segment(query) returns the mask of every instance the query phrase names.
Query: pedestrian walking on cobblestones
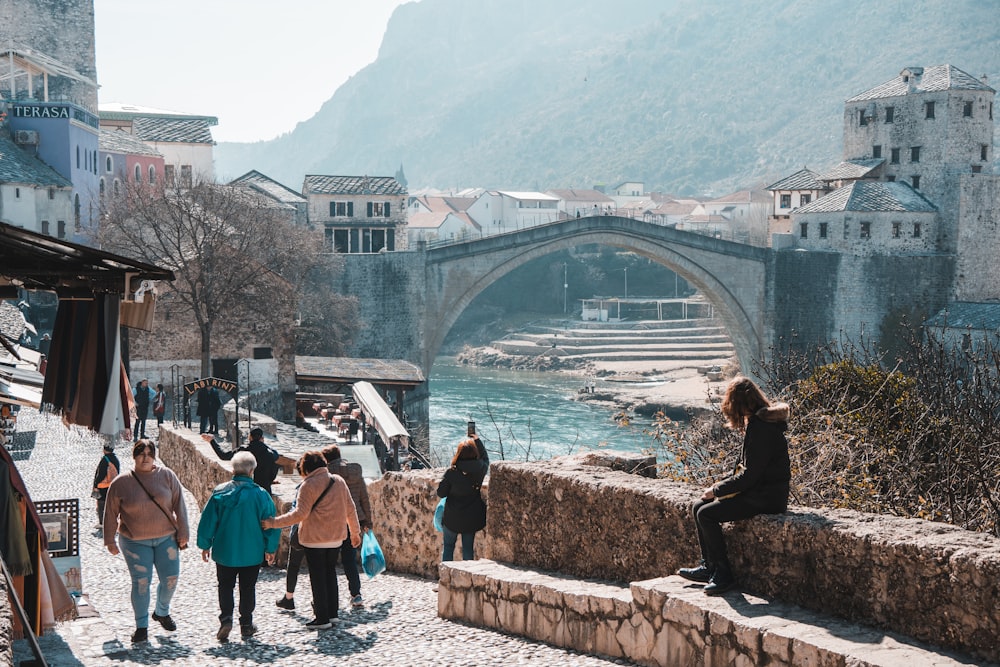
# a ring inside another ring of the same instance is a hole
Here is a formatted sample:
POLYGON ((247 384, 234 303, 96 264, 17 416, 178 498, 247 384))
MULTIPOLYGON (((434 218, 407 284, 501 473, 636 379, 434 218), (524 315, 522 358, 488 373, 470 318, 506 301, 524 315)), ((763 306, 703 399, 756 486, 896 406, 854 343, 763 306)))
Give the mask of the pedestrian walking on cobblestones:
POLYGON ((345 480, 337 475, 331 475, 327 469, 325 459, 320 451, 307 451, 300 459, 299 468, 305 476, 300 488, 297 503, 293 510, 277 517, 262 522, 263 528, 282 528, 299 522, 299 540, 304 550, 309 570, 315 618, 305 625, 310 629, 328 629, 339 616, 339 593, 336 572, 336 563, 342 543, 349 536, 355 549, 361 545, 361 530, 353 500, 345 480))
POLYGON ((93 484, 93 493, 96 493, 97 509, 97 527, 102 529, 107 493, 112 481, 116 478, 121 468, 120 462, 114 451, 114 443, 106 442, 103 446, 103 455, 96 469, 93 484))
MULTIPOLYGON (((322 450, 329 472, 340 476, 346 481, 355 505, 361 530, 366 532, 372 529, 370 500, 361 464, 344 461, 339 446, 335 444, 327 447, 322 450)), ((352 545, 350 539, 345 539, 340 549, 342 567, 348 584, 352 607, 359 608, 363 606, 363 599, 361 593, 361 583, 356 550, 352 545)))
POLYGON ((250 452, 238 452, 232 457, 233 479, 215 488, 202 513, 197 532, 197 543, 202 552, 203 561, 208 562, 210 558, 216 563, 220 612, 220 627, 217 633, 218 641, 226 641, 233 626, 234 588, 239 580, 239 607, 241 636, 246 639, 257 633, 257 627, 252 620, 256 602, 256 586, 262 561, 265 557, 269 565, 273 564, 280 538, 280 529, 262 529, 261 521, 275 517, 275 505, 270 495, 253 481, 252 476, 257 461, 250 452))
POLYGON ((143 378, 136 386, 134 393, 136 416, 136 423, 133 429, 134 442, 142 438, 146 438, 145 429, 151 403, 156 393, 148 386, 148 380, 143 378))
POLYGON ((189 539, 189 527, 182 486, 174 472, 157 462, 155 443, 143 438, 133 446, 134 469, 131 474, 119 475, 108 488, 104 518, 104 544, 112 555, 123 554, 131 577, 131 600, 136 627, 131 639, 135 643, 147 641, 150 597, 151 575, 155 568, 158 580, 156 602, 152 618, 168 631, 176 631, 176 625, 170 615, 170 603, 176 589, 180 570, 180 550, 186 549, 189 539))

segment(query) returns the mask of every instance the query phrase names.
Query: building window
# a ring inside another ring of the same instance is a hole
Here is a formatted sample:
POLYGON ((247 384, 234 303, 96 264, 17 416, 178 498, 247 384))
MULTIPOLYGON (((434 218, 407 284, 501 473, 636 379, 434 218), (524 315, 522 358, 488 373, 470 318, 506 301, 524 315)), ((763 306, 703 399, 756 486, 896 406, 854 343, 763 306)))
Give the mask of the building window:
POLYGON ((808 238, 808 223, 800 223, 800 238, 804 239, 808 238))
POLYGON ((980 161, 988 161, 988 145, 984 144, 981 144, 980 149, 980 161))
POLYGON ((80 149, 78 145, 76 148, 76 167, 78 170, 81 166, 80 153, 80 149))
POLYGON ((120 193, 120 183, 118 179, 116 178, 113 182, 113 194, 117 197, 120 193))
POLYGON ((173 187, 175 184, 175 167, 172 165, 164 165, 164 172, 165 184, 170 187, 173 187))
POLYGON ((780 197, 780 208, 791 208, 791 194, 781 194, 780 197))
POLYGON ((819 225, 819 237, 822 239, 826 239, 828 236, 828 223, 822 221, 819 225))
POLYGON ((886 178, 887 182, 895 182, 896 180, 896 176, 894 175, 887 175, 886 178))
POLYGON ((134 179, 137 184, 141 182, 141 178, 142 174, 140 165, 136 164, 134 168, 134 179))
POLYGON ((15 199, 20 199, 20 189, 19 187, 15 187, 15 199))
POLYGON ((913 238, 921 238, 921 225, 918 221, 917 223, 913 223, 913 238))
POLYGON ((885 109, 885 117, 884 122, 888 124, 894 122, 894 106, 886 106, 885 109))
POLYGON ((99 179, 99 197, 103 199, 105 195, 105 189, 106 189, 104 176, 99 179))
POLYGON ((973 101, 965 101, 963 105, 963 117, 973 117, 973 101))
POLYGON ((915 189, 919 189, 920 187, 920 176, 918 175, 914 175, 912 176, 911 177, 911 183, 913 188, 915 189))
POLYGON ((80 229, 81 213, 81 205, 79 193, 74 196, 74 221, 75 227, 78 231, 80 229))
POLYGON ((57 223, 57 237, 63 240, 66 236, 66 225, 65 221, 59 220, 57 223))
POLYGON ((353 202, 330 202, 330 217, 353 217, 353 202))
POLYGON ((892 238, 901 238, 901 229, 902 223, 897 221, 898 222, 892 222, 892 238))
POLYGON ((113 169, 113 164, 111 156, 107 156, 106 159, 106 173, 112 173, 113 169))
POLYGON ((98 172, 98 153, 95 149, 93 152, 93 157, 91 162, 92 166, 92 172, 96 175, 98 172))
POLYGON ((900 148, 891 148, 890 157, 890 164, 899 164, 900 160, 900 148))
POLYGON ((804 206, 810 203, 811 199, 811 194, 800 194, 799 206, 804 206))
POLYGON ((192 169, 191 165, 181 165, 180 174, 181 183, 181 187, 189 188, 192 187, 193 178, 192 169))
POLYGON ((860 238, 865 239, 871 239, 871 223, 864 221, 860 223, 860 238))
POLYGON ((46 235, 50 235, 50 222, 44 219, 41 223, 41 233, 46 235))
POLYGON ((347 253, 351 251, 351 247, 349 243, 349 237, 348 230, 344 229, 338 229, 333 231, 333 244, 332 249, 334 252, 347 253))
POLYGON ((859 126, 867 126, 870 120, 866 113, 866 109, 859 109, 859 126))
POLYGON ((973 174, 977 174, 982 172, 982 166, 980 165, 972 165, 971 169, 973 174))
POLYGON ((911 148, 911 162, 920 162, 920 156, 921 146, 916 146, 911 148))
POLYGON ((374 217, 390 217, 390 202, 367 202, 367 215, 369 218, 374 217))
POLYGON ((148 168, 148 182, 153 185, 156 181, 156 175, 155 168, 152 164, 148 168))
POLYGON ((371 233, 371 252, 376 253, 386 248, 385 230, 381 229, 373 229, 371 233))
POLYGON ((929 101, 925 103, 925 119, 935 119, 935 101, 929 101))
POLYGON ((843 237, 845 240, 849 239, 849 221, 845 220, 844 222, 843 233, 843 237))
POLYGON ((50 187, 49 189, 48 187, 48 199, 50 200, 54 200, 55 196, 55 189, 50 187))
POLYGON ((882 157, 882 145, 873 145, 872 150, 872 157, 877 159, 882 157))

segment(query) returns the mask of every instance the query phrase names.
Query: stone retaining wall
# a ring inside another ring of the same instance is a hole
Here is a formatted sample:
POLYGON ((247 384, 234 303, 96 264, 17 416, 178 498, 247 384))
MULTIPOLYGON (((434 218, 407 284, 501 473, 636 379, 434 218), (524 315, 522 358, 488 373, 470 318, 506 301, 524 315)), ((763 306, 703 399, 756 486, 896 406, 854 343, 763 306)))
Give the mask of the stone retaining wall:
POLYGON ((441 564, 438 594, 438 616, 527 637, 590 654, 599 654, 653 666, 701 665, 707 667, 749 665, 821 665, 830 667, 925 666, 941 667, 967 665, 966 661, 904 638, 848 624, 785 605, 746 595, 715 598, 704 595, 698 587, 676 576, 636 582, 627 587, 582 580, 502 565, 488 560, 441 564))

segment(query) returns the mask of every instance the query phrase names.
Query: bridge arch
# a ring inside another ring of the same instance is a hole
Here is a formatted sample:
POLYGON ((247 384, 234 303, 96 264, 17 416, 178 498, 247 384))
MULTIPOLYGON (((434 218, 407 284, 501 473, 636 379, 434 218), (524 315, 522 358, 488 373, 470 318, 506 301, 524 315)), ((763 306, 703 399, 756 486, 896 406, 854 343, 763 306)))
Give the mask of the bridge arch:
POLYGON ((769 335, 764 329, 764 308, 769 250, 725 241, 641 221, 613 216, 593 216, 568 220, 427 251, 426 269, 428 290, 424 322, 422 366, 428 374, 445 337, 460 315, 482 291, 508 273, 537 258, 580 245, 599 244, 634 252, 675 271, 702 292, 713 305, 728 330, 744 372, 749 372, 752 360, 761 358, 769 335))

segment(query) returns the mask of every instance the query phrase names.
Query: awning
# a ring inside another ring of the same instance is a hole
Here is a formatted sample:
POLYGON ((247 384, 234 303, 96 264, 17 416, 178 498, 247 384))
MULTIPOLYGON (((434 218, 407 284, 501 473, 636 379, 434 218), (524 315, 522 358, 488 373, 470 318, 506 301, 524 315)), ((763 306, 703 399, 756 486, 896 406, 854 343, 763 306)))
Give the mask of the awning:
POLYGON ((396 416, 372 385, 364 380, 353 384, 353 398, 359 404, 369 423, 373 424, 386 445, 390 445, 392 438, 401 438, 401 445, 408 447, 410 435, 406 429, 399 421, 396 416))

